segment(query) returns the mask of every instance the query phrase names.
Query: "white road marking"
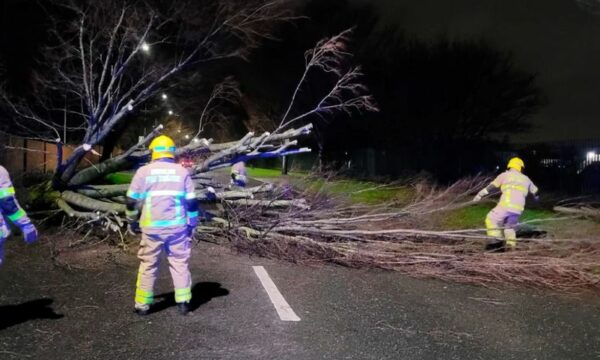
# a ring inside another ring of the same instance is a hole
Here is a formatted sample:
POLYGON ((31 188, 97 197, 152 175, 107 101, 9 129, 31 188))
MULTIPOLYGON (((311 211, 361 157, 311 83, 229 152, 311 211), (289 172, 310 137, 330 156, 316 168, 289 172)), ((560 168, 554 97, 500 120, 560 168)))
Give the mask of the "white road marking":
POLYGON ((267 293, 275 308, 279 316, 282 321, 299 321, 302 320, 298 317, 279 291, 274 283, 266 271, 263 266, 252 266, 256 274, 267 293))

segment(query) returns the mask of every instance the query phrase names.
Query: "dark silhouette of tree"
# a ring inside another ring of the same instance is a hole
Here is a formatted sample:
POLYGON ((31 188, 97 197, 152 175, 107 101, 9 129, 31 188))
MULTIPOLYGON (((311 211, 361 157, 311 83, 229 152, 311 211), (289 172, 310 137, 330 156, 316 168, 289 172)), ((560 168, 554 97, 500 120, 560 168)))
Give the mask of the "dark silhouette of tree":
POLYGON ((600 1, 596 0, 575 0, 575 1, 579 7, 595 15, 599 15, 600 13, 600 1))
POLYGON ((397 153, 412 153, 405 166, 415 169, 424 169, 449 178, 459 176, 461 172, 471 172, 482 169, 477 165, 483 163, 484 145, 493 143, 505 135, 517 134, 529 129, 529 119, 543 103, 540 89, 536 85, 535 75, 524 72, 515 67, 511 54, 500 52, 482 41, 452 41, 445 39, 430 43, 408 38, 390 30, 377 33, 377 38, 365 45, 362 59, 370 76, 370 85, 382 108, 382 118, 372 123, 374 141, 397 153), (367 54, 381 54, 370 58, 367 54))
MULTIPOLYGON (((327 159, 338 162, 346 157, 345 153, 364 148, 371 148, 387 154, 387 159, 379 159, 383 166, 383 175, 397 175, 406 171, 426 170, 447 179, 482 170, 496 143, 502 139, 529 129, 529 119, 543 104, 542 94, 536 83, 536 76, 517 68, 511 54, 496 49, 482 39, 464 40, 439 39, 430 43, 408 35, 400 27, 384 26, 379 22, 377 13, 369 6, 355 6, 345 0, 332 1, 311 1, 306 7, 304 13, 310 20, 288 29, 278 36, 282 41, 270 44, 257 53, 259 67, 250 72, 259 79, 262 68, 272 73, 271 82, 264 82, 255 97, 259 102, 264 98, 272 100, 281 94, 288 81, 279 63, 290 63, 286 56, 292 56, 303 43, 323 33, 335 32, 348 27, 354 27, 351 51, 355 54, 354 61, 363 65, 367 83, 379 105, 381 112, 348 116, 341 114, 327 122, 318 124, 315 130, 327 159)), ((302 94, 302 102, 317 96, 323 77, 310 79, 311 85, 302 94)), ((242 83, 254 81, 242 75, 242 83)))

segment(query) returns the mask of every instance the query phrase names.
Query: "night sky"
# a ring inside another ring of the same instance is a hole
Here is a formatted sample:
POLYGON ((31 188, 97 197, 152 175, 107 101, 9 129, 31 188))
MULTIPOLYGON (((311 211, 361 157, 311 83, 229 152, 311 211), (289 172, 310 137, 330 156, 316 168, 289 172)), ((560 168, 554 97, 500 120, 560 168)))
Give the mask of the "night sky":
MULTIPOLYGON (((517 65, 524 70, 537 73, 548 102, 534 119, 534 130, 527 135, 516 135, 513 140, 522 142, 559 139, 600 138, 600 122, 598 118, 600 94, 600 15, 583 10, 574 0, 349 0, 355 3, 372 3, 380 12, 382 24, 398 26, 404 29, 409 35, 431 40, 444 36, 451 39, 473 39, 484 38, 500 49, 513 52, 517 65)), ((25 78, 28 66, 32 65, 36 47, 35 41, 44 36, 40 25, 43 21, 43 15, 31 11, 33 1, 0 0, 0 41, 0 49, 12 78, 25 78)))
POLYGON ((6 75, 10 83, 11 88, 15 88, 19 91, 27 89, 27 84, 30 83, 31 69, 36 66, 40 46, 43 44, 47 35, 46 30, 47 19, 43 11, 38 5, 35 0, 0 0, 0 59, 6 68, 6 75))
POLYGON ((539 83, 545 93, 548 103, 534 119, 535 128, 530 134, 516 137, 516 141, 526 141, 586 138, 600 138, 600 14, 595 15, 582 9, 574 0, 361 0, 351 0, 357 3, 372 3, 379 9, 384 23, 400 25, 411 35, 424 39, 436 39, 443 35, 452 39, 484 38, 499 48, 513 53, 518 66, 539 76, 539 83))

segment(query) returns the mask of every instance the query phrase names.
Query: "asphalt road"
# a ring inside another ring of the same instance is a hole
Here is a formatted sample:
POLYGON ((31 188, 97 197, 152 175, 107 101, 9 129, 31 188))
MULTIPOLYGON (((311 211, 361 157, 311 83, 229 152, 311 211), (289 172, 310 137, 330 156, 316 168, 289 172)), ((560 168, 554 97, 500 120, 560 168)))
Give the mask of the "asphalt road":
POLYGON ((172 293, 168 271, 164 268, 156 289, 158 294, 156 312, 146 317, 139 317, 132 312, 136 259, 130 256, 118 257, 93 270, 70 270, 53 266, 48 259, 49 248, 44 244, 27 247, 14 238, 8 245, 6 263, 0 270, 0 359, 333 359, 573 359, 600 359, 600 299, 592 297, 575 299, 526 290, 501 291, 429 280, 413 279, 390 272, 348 269, 332 266, 304 266, 235 254, 215 245, 201 243, 194 249, 192 265, 194 280, 194 313, 187 317, 180 317, 172 305, 172 293), (301 320, 297 322, 282 321, 252 267, 258 265, 264 267, 282 295, 301 320))

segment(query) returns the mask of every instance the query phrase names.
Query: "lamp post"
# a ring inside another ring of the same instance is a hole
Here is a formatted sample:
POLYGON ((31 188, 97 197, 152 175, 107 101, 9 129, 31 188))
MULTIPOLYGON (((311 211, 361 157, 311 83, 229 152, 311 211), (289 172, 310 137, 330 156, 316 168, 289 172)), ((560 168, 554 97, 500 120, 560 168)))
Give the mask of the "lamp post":
MULTIPOLYGON (((141 45, 140 49, 147 55, 149 55, 150 51, 150 46, 145 40, 141 45)), ((148 102, 144 101, 143 117, 143 121, 145 125, 146 124, 147 118, 147 103, 148 102)), ((142 62, 142 73, 145 73, 145 67, 146 63, 145 58, 142 62)), ((146 134, 146 130, 144 127, 144 137, 146 134)))

